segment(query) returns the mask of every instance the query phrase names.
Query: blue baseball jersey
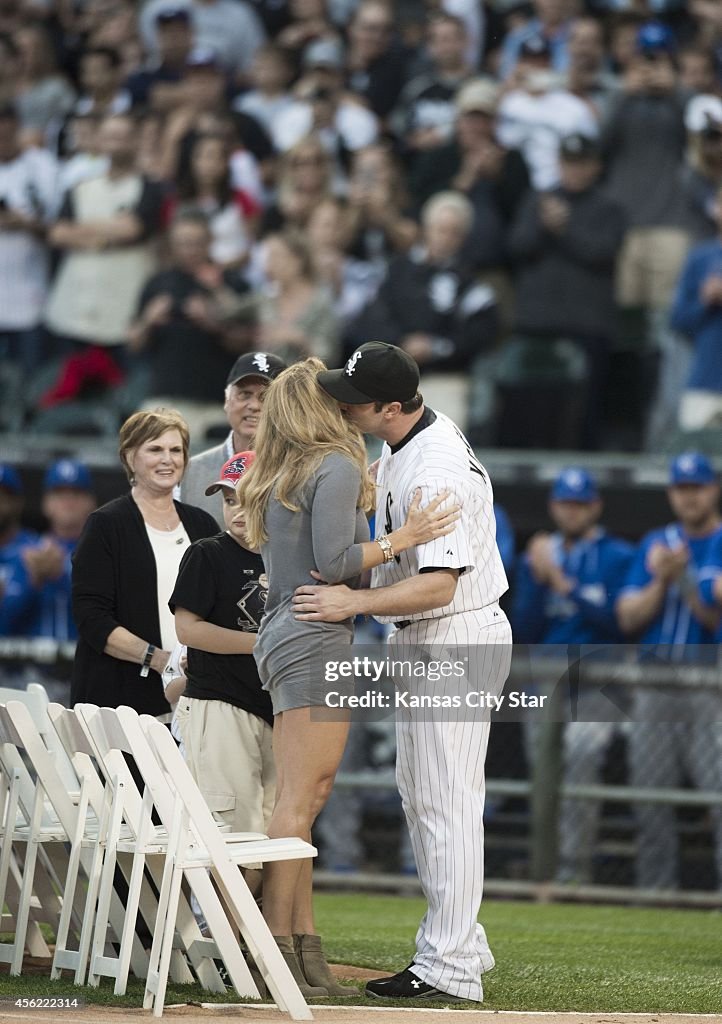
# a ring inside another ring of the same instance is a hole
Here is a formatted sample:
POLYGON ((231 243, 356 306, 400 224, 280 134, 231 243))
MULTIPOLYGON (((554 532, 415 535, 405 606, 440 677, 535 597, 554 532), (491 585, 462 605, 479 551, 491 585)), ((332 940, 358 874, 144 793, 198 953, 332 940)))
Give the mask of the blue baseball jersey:
MULTIPOLYGON (((720 553, 722 549, 722 527, 702 538, 689 538, 680 523, 674 523, 650 532, 641 540, 636 556, 621 594, 636 592, 648 585, 654 577, 647 567, 648 552, 656 544, 660 543, 672 548, 686 543, 690 552, 688 574, 696 584, 702 600, 705 592, 710 593, 710 583, 721 570, 720 553)), ((688 605, 683 598, 678 583, 668 587, 663 607, 657 617, 649 624, 640 637, 640 643, 652 645, 691 645, 712 643, 715 638, 692 614, 688 605)))
MULTIPOLYGON (((722 573, 722 528, 715 536, 711 543, 706 558, 705 570, 699 581, 699 591, 702 601, 707 607, 719 609, 719 605, 714 596, 714 586, 717 579, 722 573)), ((717 643, 722 643, 722 618, 714 638, 717 643)))
POLYGON ((496 525, 496 542, 507 577, 511 578, 513 572, 515 559, 515 537, 513 528, 507 512, 503 507, 495 503, 493 507, 496 525))
POLYGON ((599 527, 590 538, 577 541, 567 548, 560 533, 552 534, 552 542, 555 560, 567 578, 574 581, 574 587, 568 595, 561 595, 535 579, 531 571, 527 554, 521 558, 517 570, 511 619, 515 640, 520 643, 571 644, 619 643, 622 639, 614 614, 614 603, 627 577, 634 555, 633 545, 608 535, 599 527))
POLYGON ((53 540, 65 551, 63 571, 57 579, 48 581, 39 587, 33 585, 19 550, 14 559, 5 564, 4 590, 0 602, 0 636, 50 637, 59 641, 73 641, 77 639, 77 631, 72 614, 71 591, 71 557, 78 541, 53 540))

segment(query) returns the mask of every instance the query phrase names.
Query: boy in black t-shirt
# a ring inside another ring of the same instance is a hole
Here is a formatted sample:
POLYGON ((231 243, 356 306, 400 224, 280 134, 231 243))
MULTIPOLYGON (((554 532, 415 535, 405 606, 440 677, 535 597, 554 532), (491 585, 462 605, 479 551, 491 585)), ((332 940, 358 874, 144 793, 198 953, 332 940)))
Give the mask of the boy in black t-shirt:
POLYGON ((175 712, 184 746, 187 763, 212 812, 234 831, 265 832, 275 802, 275 768, 272 750, 272 711, 269 695, 263 691, 252 652, 267 596, 267 581, 261 556, 247 547, 243 514, 236 495, 235 484, 254 459, 254 452, 234 454, 223 466, 219 480, 207 488, 206 495, 222 491, 225 532, 193 543, 183 558, 169 606, 175 614, 177 637, 188 646, 187 684, 175 712))

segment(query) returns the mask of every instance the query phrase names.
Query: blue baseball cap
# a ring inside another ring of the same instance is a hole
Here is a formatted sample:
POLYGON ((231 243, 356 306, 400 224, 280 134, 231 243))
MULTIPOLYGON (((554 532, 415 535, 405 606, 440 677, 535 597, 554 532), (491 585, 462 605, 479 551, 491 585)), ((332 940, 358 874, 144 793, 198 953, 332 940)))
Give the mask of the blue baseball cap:
POLYGON ((93 488, 90 471, 86 465, 78 460, 68 459, 62 459, 53 463, 46 472, 44 479, 44 490, 48 491, 53 489, 66 488, 92 492, 93 488))
POLYGON ((599 495, 596 480, 589 472, 581 468, 573 467, 568 467, 561 472, 553 484, 550 496, 551 500, 558 501, 592 502, 598 499, 599 495))
POLYGON ((670 465, 670 476, 669 483, 673 486, 689 484, 690 485, 703 485, 717 482, 717 475, 709 459, 702 453, 691 451, 680 454, 673 459, 670 465))
POLYGON ((676 41, 674 35, 667 25, 659 22, 653 21, 644 24, 639 28, 636 39, 636 49, 639 54, 654 54, 662 52, 673 53, 676 48, 676 41))
POLYGON ((21 480, 16 470, 10 465, 6 463, 0 463, 0 487, 13 494, 20 495, 24 492, 21 480))

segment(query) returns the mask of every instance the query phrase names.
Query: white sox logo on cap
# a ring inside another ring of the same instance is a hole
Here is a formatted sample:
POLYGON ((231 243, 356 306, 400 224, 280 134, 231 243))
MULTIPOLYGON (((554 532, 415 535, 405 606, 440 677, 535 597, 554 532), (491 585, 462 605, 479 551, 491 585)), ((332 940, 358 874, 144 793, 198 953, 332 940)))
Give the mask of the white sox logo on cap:
POLYGON ((270 373, 270 367, 266 353, 256 352, 253 358, 253 364, 263 373, 270 373))
POLYGON ((346 367, 345 372, 348 376, 352 376, 355 371, 357 362, 361 358, 363 353, 358 349, 350 358, 348 362, 346 367))
POLYGON ((223 471, 223 476, 230 478, 237 475, 242 475, 247 467, 247 458, 244 456, 237 456, 225 464, 223 471))

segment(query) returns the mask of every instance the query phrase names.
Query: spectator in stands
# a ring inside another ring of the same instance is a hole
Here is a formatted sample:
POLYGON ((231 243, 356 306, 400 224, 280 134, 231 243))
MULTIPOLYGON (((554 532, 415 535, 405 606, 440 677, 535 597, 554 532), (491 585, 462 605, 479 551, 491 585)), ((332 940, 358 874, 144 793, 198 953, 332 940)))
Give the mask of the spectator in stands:
POLYGON ((621 206, 607 197, 600 185, 601 162, 597 142, 582 135, 570 135, 561 144, 561 186, 553 192, 529 193, 520 210, 509 236, 509 249, 517 267, 516 330, 520 336, 507 344, 499 373, 510 384, 518 370, 521 402, 506 414, 499 438, 505 443, 522 444, 534 434, 540 446, 597 448, 601 397, 604 389, 609 350, 615 329, 614 274, 616 257, 623 240, 626 221, 621 206), (538 362, 541 379, 522 381, 526 366, 538 362), (547 391, 542 388, 545 381, 553 385, 547 391), (532 399, 529 384, 537 395, 532 399))
POLYGON ((635 56, 624 76, 622 89, 605 128, 603 142, 607 166, 607 190, 627 213, 628 228, 618 266, 617 299, 622 307, 645 310, 651 346, 662 358, 657 400, 647 425, 647 446, 657 447, 676 412, 688 362, 668 327, 667 316, 675 285, 688 245, 688 232, 684 229, 683 198, 678 182, 685 144, 684 109, 687 96, 679 87, 673 57, 674 39, 667 28, 657 23, 645 23, 638 31, 635 56))
MULTIPOLYGON (((722 536, 719 503, 720 488, 713 467, 704 455, 687 451, 671 461, 668 499, 677 520, 644 536, 615 609, 622 631, 642 642, 642 659, 649 664, 716 664, 717 652, 714 640, 720 622, 719 609, 709 607, 701 593, 702 584, 720 572, 714 561, 722 536)), ((630 784, 635 787, 676 787, 681 784, 683 768, 696 787, 718 793, 722 789, 718 695, 701 690, 678 690, 639 686, 633 690, 632 724, 629 741, 630 784)), ((678 847, 674 808, 665 804, 637 804, 636 882, 640 887, 670 889, 678 886, 678 847)), ((711 812, 715 838, 715 859, 718 886, 722 886, 722 810, 716 806, 711 812)))
POLYGON ((590 17, 579 17, 571 23, 568 40, 569 63, 566 76, 566 88, 570 93, 588 103, 592 108, 599 122, 604 123, 618 86, 617 78, 609 72, 605 51, 604 28, 598 20, 590 17))
POLYGON ((132 353, 141 355, 150 375, 144 405, 151 408, 160 404, 170 404, 182 411, 196 441, 202 441, 206 429, 219 421, 218 400, 235 357, 249 346, 253 337, 253 314, 246 283, 238 270, 224 270, 210 259, 211 233, 204 215, 196 213, 180 213, 170 229, 170 266, 153 275, 146 281, 139 298, 137 316, 130 329, 129 343, 132 353))
POLYGON ((256 54, 251 68, 250 79, 252 88, 242 93, 233 103, 233 109, 255 118, 271 136, 274 121, 293 104, 293 100, 289 88, 293 75, 292 65, 286 52, 278 45, 270 43, 260 48, 256 54))
POLYGON ((326 288, 318 283, 308 243, 302 234, 289 230, 269 236, 264 244, 264 266, 267 285, 261 301, 259 342, 262 347, 276 354, 289 363, 310 355, 323 359, 328 366, 335 366, 339 358, 338 341, 339 327, 331 298, 326 288))
POLYGON ((473 74, 466 58, 466 38, 464 22, 459 18, 441 11, 430 18, 427 30, 427 51, 430 63, 428 68, 412 78, 402 90, 393 119, 394 130, 401 136, 405 148, 413 153, 435 149, 448 143, 452 138, 456 116, 455 96, 460 87, 473 74))
POLYGON ((262 171, 259 165, 273 155, 270 140, 260 125, 247 115, 240 113, 231 114, 227 106, 227 79, 213 51, 194 49, 187 59, 185 76, 186 102, 166 118, 161 146, 163 175, 167 181, 175 181, 178 177, 188 173, 192 149, 199 135, 212 134, 224 136, 228 145, 233 187, 246 193, 256 203, 261 204, 263 197, 262 171))
POLYGON ((156 14, 155 29, 157 45, 157 54, 148 65, 132 73, 126 82, 126 88, 130 95, 133 107, 148 107, 162 113, 167 113, 186 103, 188 98, 187 84, 184 80, 187 60, 193 45, 193 35, 190 12, 187 7, 175 7, 165 6, 156 14))
POLYGON ((42 510, 49 529, 37 543, 20 551, 9 571, 0 608, 0 635, 46 637, 62 642, 77 640, 77 633, 71 609, 71 558, 88 517, 96 505, 90 472, 84 463, 71 459, 61 459, 50 466, 45 474, 42 510))
POLYGON ((690 100, 685 113, 685 125, 689 136, 685 163, 682 169, 681 186, 684 204, 683 219, 692 239, 699 242, 717 237, 718 231, 716 215, 717 193, 722 183, 722 99, 712 95, 699 95, 690 100))
POLYGON ((341 44, 332 39, 320 39, 306 46, 303 55, 303 74, 296 86, 297 102, 279 116, 273 127, 273 139, 278 151, 285 152, 309 133, 317 133, 326 149, 332 154, 341 168, 347 155, 375 141, 378 133, 378 121, 373 113, 344 92, 343 85, 345 64, 344 52, 341 44))
POLYGON ((579 5, 577 0, 533 0, 534 17, 518 28, 511 31, 504 39, 500 65, 500 74, 503 79, 509 78, 517 68, 519 61, 523 59, 523 47, 531 39, 542 38, 550 49, 554 70, 560 72, 566 71, 569 62, 568 41, 572 18, 578 11, 579 5))
POLYGON ((74 106, 76 93, 64 76, 58 72, 51 42, 46 28, 38 21, 23 27, 16 35, 14 40, 19 56, 16 104, 25 146, 31 143, 35 145, 53 144, 63 122, 74 106))
POLYGON ((131 108, 131 94, 122 86, 123 72, 120 54, 115 50, 108 47, 96 47, 82 52, 80 63, 80 75, 81 95, 74 108, 74 112, 79 115, 92 113, 99 117, 125 113, 131 108))
POLYGON ((276 41, 297 64, 304 49, 314 41, 336 38, 336 30, 329 17, 326 0, 288 0, 290 22, 278 34, 276 41))
POLYGON ((214 518, 202 510, 173 500, 173 490, 179 483, 189 459, 189 435, 187 425, 174 410, 133 413, 120 430, 120 458, 130 483, 130 492, 102 506, 90 515, 73 557, 72 580, 73 612, 79 635, 71 686, 71 703, 89 702, 104 706, 128 705, 140 712, 170 718, 170 707, 164 695, 161 675, 176 644, 174 618, 168 606, 181 558, 192 541, 218 533, 214 518))
POLYGON ((470 372, 475 358, 494 346, 497 328, 497 306, 493 289, 479 282, 461 254, 472 223, 473 209, 466 198, 457 193, 445 192, 437 195, 427 202, 422 211, 423 238, 421 245, 394 259, 377 297, 348 329, 347 345, 354 348, 368 338, 381 338, 404 349, 420 365, 424 395, 430 406, 451 415, 463 430, 466 422, 470 372))
POLYGON ((474 220, 465 251, 473 265, 485 269, 502 267, 506 262, 506 234, 511 220, 529 186, 529 176, 526 164, 518 150, 505 148, 496 137, 496 114, 499 92, 498 87, 491 79, 472 79, 460 88, 455 100, 457 116, 454 138, 445 146, 425 152, 416 159, 411 174, 411 189, 418 202, 424 202, 439 190, 451 188, 464 193, 474 207, 474 220))
POLYGON ((680 279, 671 311, 671 324, 674 329, 690 338, 694 346, 691 370, 679 407, 679 425, 682 430, 689 431, 722 426, 722 187, 718 187, 713 213, 718 225, 718 238, 694 247, 689 254, 680 279))
POLYGON ((309 220, 307 231, 315 273, 319 282, 325 287, 332 299, 335 313, 342 331, 375 296, 385 273, 371 262, 355 259, 347 254, 350 233, 349 208, 343 200, 330 196, 317 205, 309 220))
POLYGON ((317 135, 309 135, 296 143, 284 155, 280 164, 276 200, 264 211, 259 228, 260 237, 287 227, 305 228, 310 215, 320 201, 332 193, 332 159, 317 135))
POLYGON ((187 172, 177 179, 175 195, 168 208, 171 218, 175 211, 197 211, 207 216, 212 238, 210 255, 215 264, 225 268, 238 267, 246 262, 258 212, 258 208, 253 197, 244 191, 232 188, 230 154, 226 140, 221 135, 207 135, 197 136, 192 149, 187 172))
POLYGON ((63 159, 60 169, 60 195, 63 197, 77 185, 86 180, 103 175, 107 172, 109 164, 108 158, 101 152, 99 131, 101 119, 93 113, 85 115, 73 114, 66 122, 63 134, 62 145, 63 159))
MULTIPOLYGON (((549 497, 549 515, 557 530, 553 533, 539 532, 531 539, 517 569, 513 595, 512 623, 517 644, 581 645, 619 644, 621 637, 614 613, 615 602, 635 555, 631 545, 608 535, 599 524, 604 509, 595 478, 583 468, 567 468, 556 478, 549 497)), ((564 783, 591 784, 598 783, 604 756, 615 733, 615 724, 608 721, 603 697, 582 691, 579 697, 578 720, 566 723, 564 734, 564 783)), ((559 823, 559 862, 557 876, 563 882, 591 883, 592 863, 601 807, 598 801, 563 800, 559 823)))
POLYGON ((593 138, 599 130, 596 114, 588 103, 562 86, 562 82, 551 69, 551 47, 541 35, 529 37, 521 44, 513 88, 502 97, 497 110, 498 124, 497 135, 501 144, 509 149, 519 149, 523 154, 529 168, 534 187, 541 191, 553 189, 559 184, 559 146, 562 139, 571 134, 581 134, 593 138))
POLYGON ((46 226, 56 214, 58 202, 58 168, 55 160, 47 151, 35 148, 21 149, 17 116, 13 107, 0 108, 0 354, 4 360, 14 362, 27 377, 39 367, 43 355, 41 334, 39 327, 49 284, 49 254, 45 238, 46 226))
POLYGON ((265 31, 251 4, 243 0, 185 0, 176 4, 169 0, 151 0, 143 8, 140 15, 140 28, 146 49, 153 55, 157 54, 158 46, 156 33, 158 16, 161 11, 170 7, 183 8, 190 12, 196 45, 214 49, 226 69, 237 76, 247 75, 256 52, 265 41, 265 31))
POLYGON ((406 79, 408 52, 394 37, 394 8, 383 0, 360 0, 349 23, 348 32, 348 50, 346 58, 346 83, 351 92, 362 99, 381 121, 385 120, 395 107, 406 79))
POLYGON ((205 490, 209 479, 219 475, 222 465, 237 451, 245 451, 253 448, 264 392, 270 383, 286 366, 283 360, 271 353, 261 351, 245 353, 237 358, 228 374, 223 407, 230 431, 223 443, 196 454, 191 458, 180 488, 181 499, 185 502, 204 509, 219 520, 217 502, 205 490))
POLYGON ((407 252, 418 238, 418 225, 410 214, 410 201, 407 194, 403 175, 389 145, 378 143, 358 150, 353 156, 348 192, 349 212, 349 252, 357 259, 373 265, 380 277, 385 274, 389 259, 398 254, 407 252))
POLYGON ((58 348, 64 343, 75 349, 96 345, 110 351, 117 362, 125 362, 126 334, 136 308, 141 289, 156 263, 151 242, 160 225, 162 195, 158 185, 145 179, 134 170, 136 150, 135 123, 129 115, 112 115, 104 120, 100 129, 100 152, 108 158, 109 167, 105 174, 79 184, 66 195, 58 220, 50 231, 50 242, 63 253, 46 310, 45 322, 58 339, 58 348))

